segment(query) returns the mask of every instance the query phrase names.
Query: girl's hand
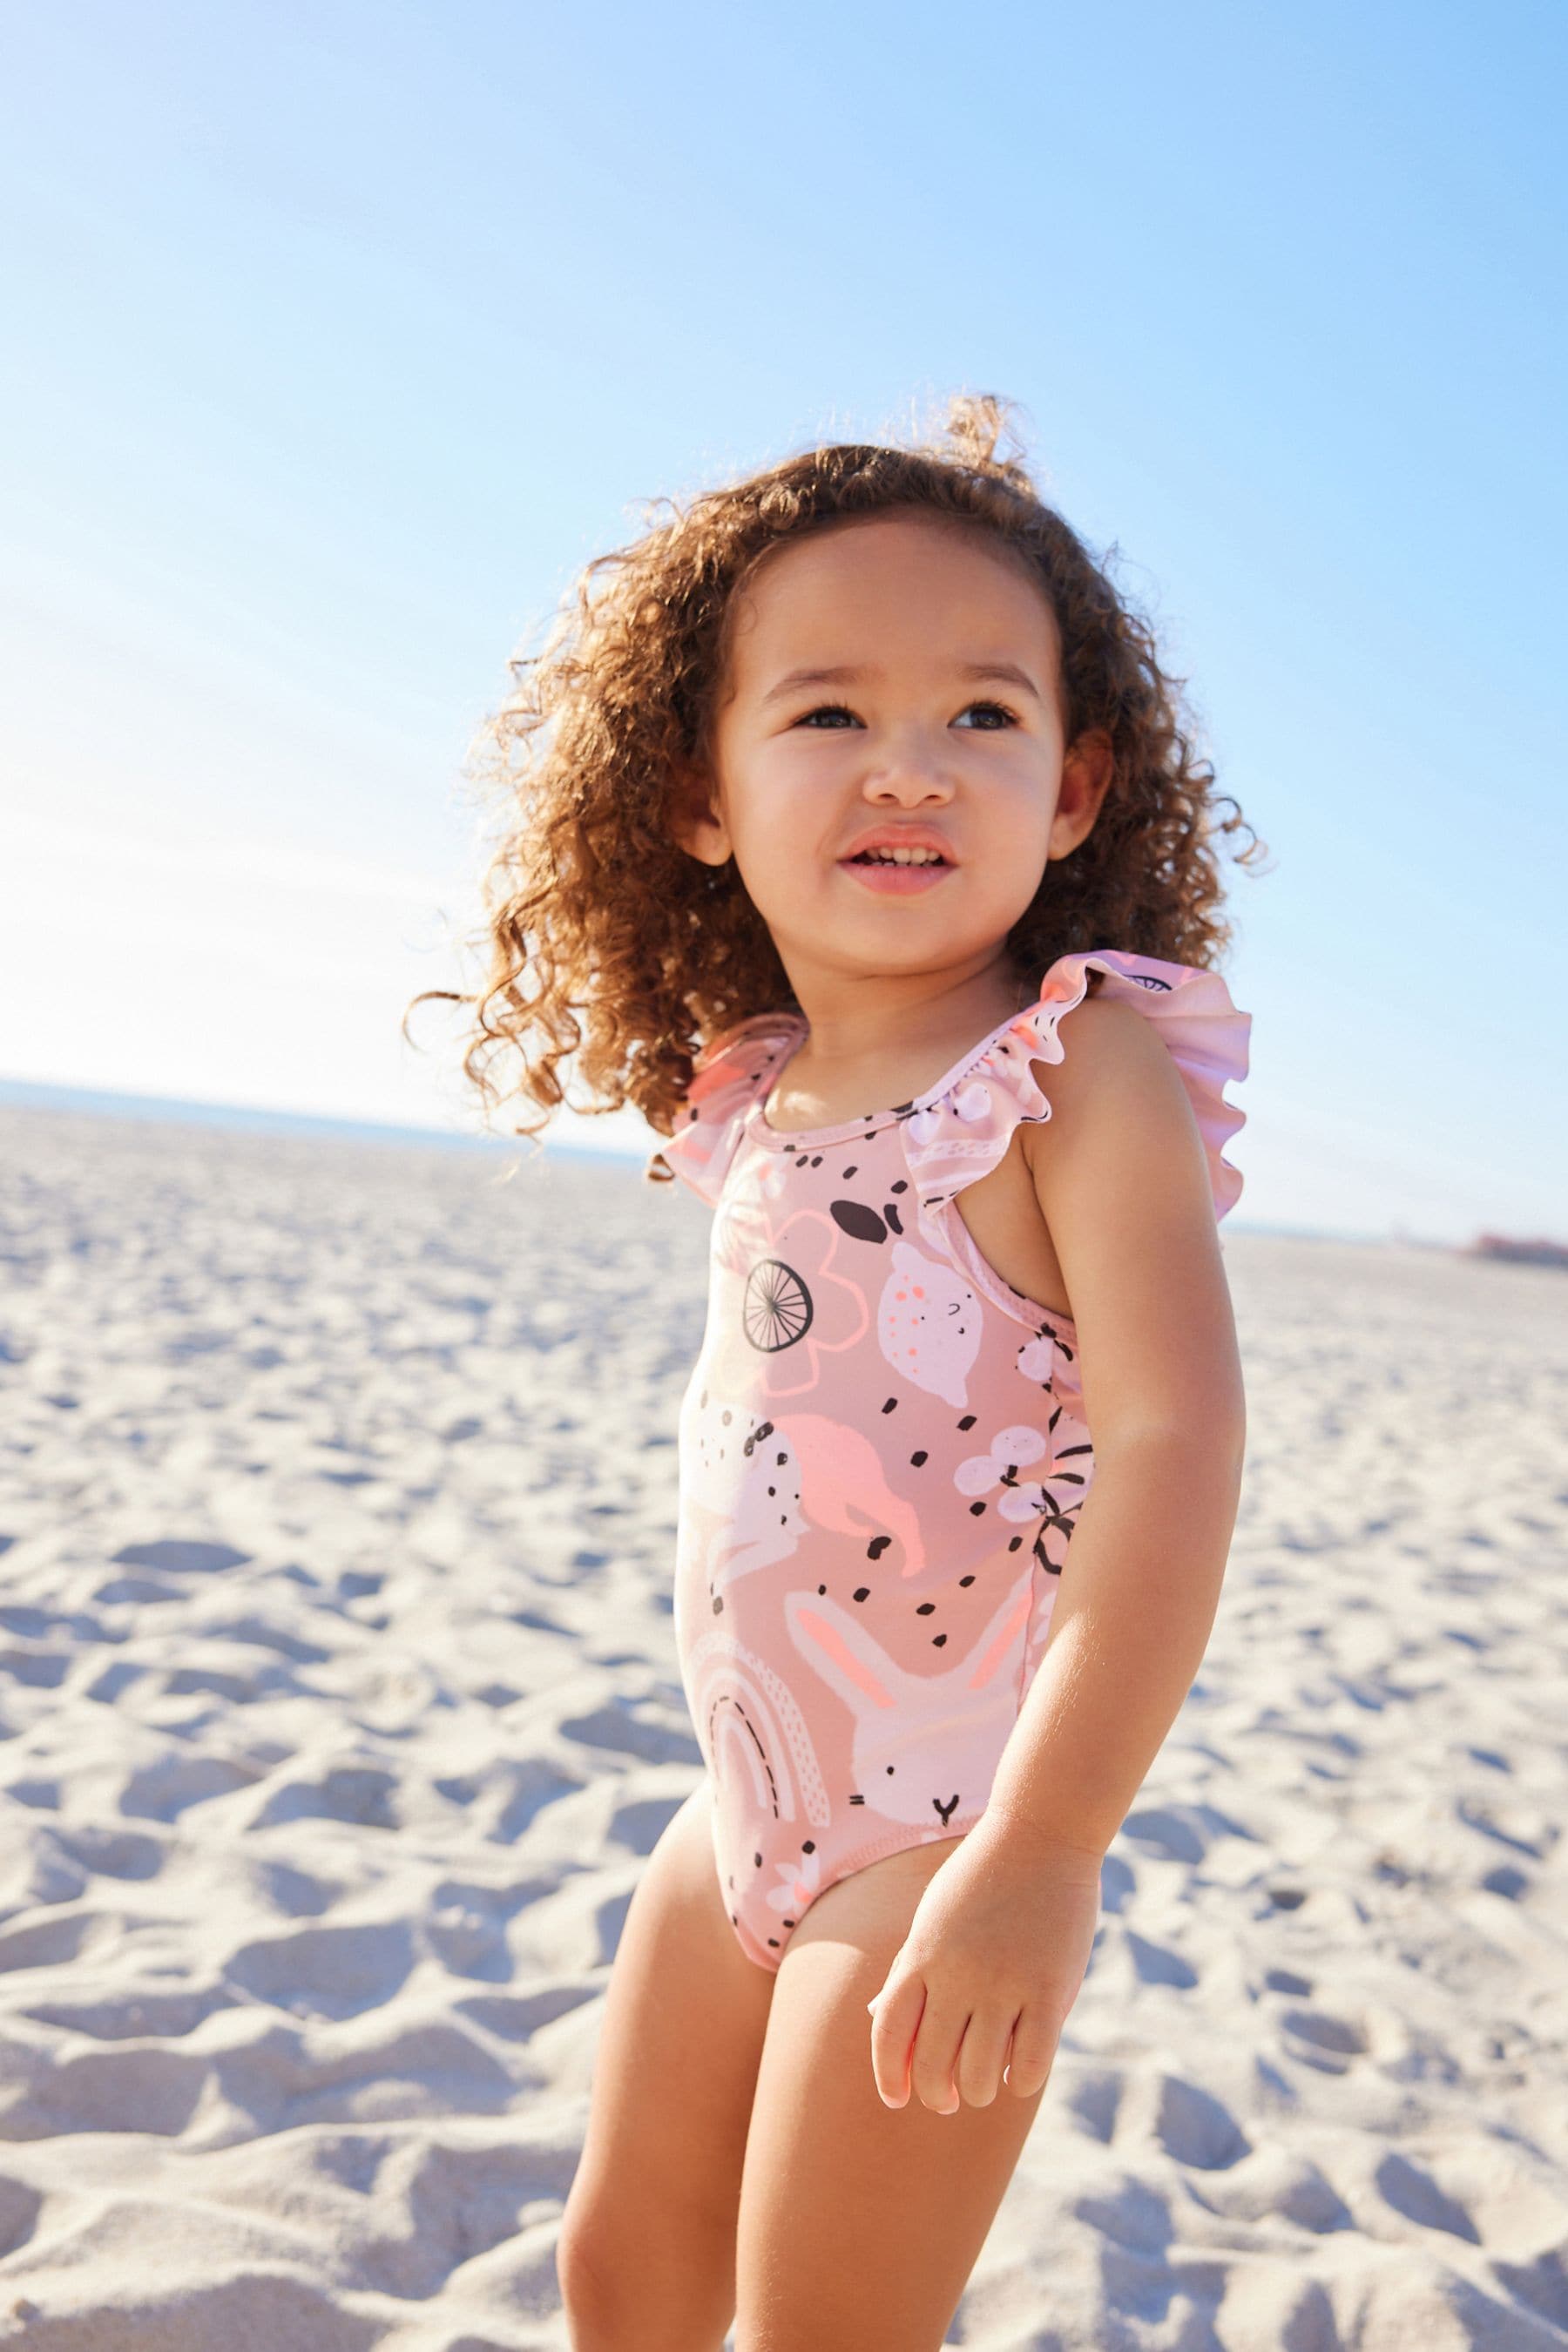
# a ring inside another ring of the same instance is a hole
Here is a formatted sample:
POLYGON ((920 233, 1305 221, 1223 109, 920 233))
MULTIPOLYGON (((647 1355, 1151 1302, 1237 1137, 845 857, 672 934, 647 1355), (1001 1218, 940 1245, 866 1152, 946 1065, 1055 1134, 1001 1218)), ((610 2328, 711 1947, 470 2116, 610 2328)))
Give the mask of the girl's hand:
POLYGON ((882 1988, 871 2002, 873 2069, 879 2095, 889 2107, 903 2107, 912 2092, 933 2113, 952 2114, 963 2105, 989 2106, 1001 2085, 1021 2099, 1037 2095, 1047 2080, 1063 2024, 1083 1981, 1100 1914, 1100 1854, 1035 1839, 1028 1832, 982 1820, 930 1880, 882 1988))

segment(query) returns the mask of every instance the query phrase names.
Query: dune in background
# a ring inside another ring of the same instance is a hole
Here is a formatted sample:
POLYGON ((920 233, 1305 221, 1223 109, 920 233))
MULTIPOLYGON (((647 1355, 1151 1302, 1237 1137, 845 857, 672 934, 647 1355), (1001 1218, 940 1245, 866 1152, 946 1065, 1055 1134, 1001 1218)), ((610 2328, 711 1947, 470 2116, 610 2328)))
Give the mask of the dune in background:
MULTIPOLYGON (((700 1771, 675 1662, 670 1603, 678 1402, 701 1334, 708 1213, 626 1166, 543 1158, 500 1184, 490 1155, 7 1108, 0 1125, 0 2344, 38 2352, 564 2352, 552 2245, 582 2139, 604 1985, 642 1862, 700 1771)), ((1196 1686, 1105 1864, 1102 1928, 1038 2120, 949 2337, 982 2352, 1220 2346, 1226 2352, 1539 2352, 1568 2341, 1568 1895, 1563 1848, 1568 1666, 1563 1623, 1568 1281, 1552 1270, 1224 1229, 1247 1370, 1250 1451, 1220 1622, 1196 1686)))

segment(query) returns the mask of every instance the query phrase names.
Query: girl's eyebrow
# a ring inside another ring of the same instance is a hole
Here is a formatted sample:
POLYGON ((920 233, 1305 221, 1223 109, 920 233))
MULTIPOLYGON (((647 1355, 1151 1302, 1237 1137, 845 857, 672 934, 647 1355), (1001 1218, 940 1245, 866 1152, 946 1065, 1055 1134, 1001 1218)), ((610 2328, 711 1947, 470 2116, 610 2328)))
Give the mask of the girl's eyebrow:
MULTIPOLYGON (((796 669, 787 674, 761 698, 763 706, 805 688, 863 682, 867 677, 879 674, 874 667, 848 666, 842 667, 796 669)), ((1037 685, 1022 668, 1006 661, 955 663, 957 672, 972 681, 1004 682, 1017 687, 1038 701, 1044 700, 1037 685)))

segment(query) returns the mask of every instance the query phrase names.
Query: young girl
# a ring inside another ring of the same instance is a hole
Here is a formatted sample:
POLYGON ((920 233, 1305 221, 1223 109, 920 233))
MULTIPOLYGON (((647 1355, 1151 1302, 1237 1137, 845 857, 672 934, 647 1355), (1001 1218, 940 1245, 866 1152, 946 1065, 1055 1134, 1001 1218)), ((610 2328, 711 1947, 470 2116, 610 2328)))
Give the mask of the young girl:
POLYGON ((631 547, 591 565, 566 621, 498 725, 518 802, 491 894, 494 965, 465 1066, 491 1097, 489 1059, 542 1032, 549 1045, 518 1082, 549 1115, 566 1053, 605 1108, 631 1099, 666 1139, 648 1173, 678 1176, 713 1209, 708 1330, 680 1409, 675 1642, 705 1771, 652 1853, 628 1913, 610 1979, 587 2132, 557 2255, 574 2352, 718 2352, 734 2318, 736 2352, 923 2352, 941 2344, 1031 2126, 1096 1935, 1100 1864, 1203 1658, 1234 1524, 1244 1453, 1244 1393, 1216 1227, 1242 1184, 1220 1150, 1244 1120, 1223 1089, 1247 1074, 1250 1023, 1209 961, 1226 940, 1212 834, 1221 825, 1146 629, 1001 439, 999 404, 962 400, 939 446, 826 446, 669 512, 631 547))

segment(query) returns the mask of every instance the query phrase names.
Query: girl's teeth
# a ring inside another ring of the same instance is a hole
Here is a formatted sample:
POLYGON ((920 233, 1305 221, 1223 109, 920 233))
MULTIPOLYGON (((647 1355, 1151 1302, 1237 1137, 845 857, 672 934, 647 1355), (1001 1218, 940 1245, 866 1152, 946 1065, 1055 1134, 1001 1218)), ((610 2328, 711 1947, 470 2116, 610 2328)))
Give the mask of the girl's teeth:
POLYGON ((929 852, 895 851, 890 853, 881 852, 865 853, 854 862, 865 862, 931 865, 943 863, 941 858, 929 852))

